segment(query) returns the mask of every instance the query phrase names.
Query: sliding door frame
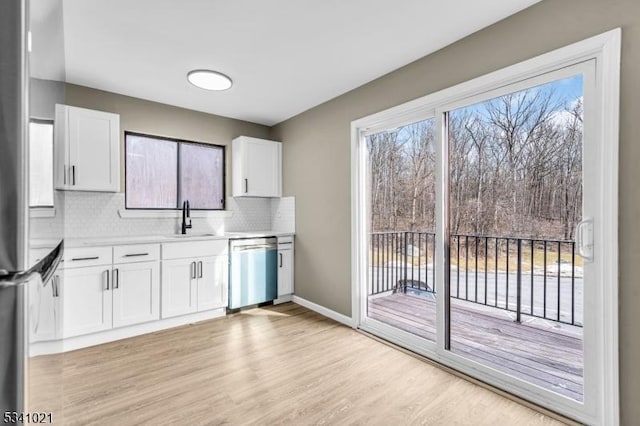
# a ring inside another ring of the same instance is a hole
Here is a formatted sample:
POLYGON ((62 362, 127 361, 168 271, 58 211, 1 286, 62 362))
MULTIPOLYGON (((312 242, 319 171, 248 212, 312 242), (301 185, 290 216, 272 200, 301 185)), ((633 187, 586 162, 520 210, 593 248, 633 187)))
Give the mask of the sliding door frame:
POLYGON ((464 373, 580 421, 595 424, 619 424, 618 331, 618 152, 619 86, 621 30, 618 28, 542 55, 355 121, 351 122, 352 198, 352 312, 353 326, 371 332, 464 373), (598 310, 602 317, 594 323, 598 346, 593 356, 599 367, 596 379, 600 393, 597 401, 591 401, 588 406, 531 385, 519 384, 492 374, 489 368, 460 361, 459 357, 448 351, 449 343, 445 338, 450 332, 442 333, 449 324, 445 315, 448 310, 449 295, 445 285, 447 281, 448 249, 446 235, 448 228, 448 145, 445 140, 446 130, 445 113, 453 106, 518 83, 582 63, 595 60, 596 89, 593 97, 597 106, 597 116, 591 116, 598 124, 591 130, 596 132, 594 138, 603 144, 599 165, 603 171, 600 184, 604 199, 599 212, 601 219, 597 253, 604 267, 597 278, 603 284, 599 294, 601 298, 598 310), (422 343, 418 337, 407 339, 406 333, 367 318, 367 261, 368 245, 367 162, 366 135, 431 117, 435 117, 437 130, 436 149, 436 238, 443 242, 437 246, 435 264, 437 298, 437 324, 439 332, 434 345, 422 343))

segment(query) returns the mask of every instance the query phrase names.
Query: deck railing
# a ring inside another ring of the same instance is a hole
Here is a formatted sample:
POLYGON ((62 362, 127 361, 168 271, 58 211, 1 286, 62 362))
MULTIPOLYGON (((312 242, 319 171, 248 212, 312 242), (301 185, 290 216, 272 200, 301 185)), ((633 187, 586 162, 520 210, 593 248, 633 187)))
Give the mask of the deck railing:
MULTIPOLYGON (((517 322, 521 322, 524 315, 582 327, 582 274, 581 259, 576 254, 574 241, 468 235, 451 235, 449 254, 449 281, 451 298, 513 312, 517 322)), ((418 294, 435 296, 435 233, 404 231, 400 232, 380 232, 370 234, 369 281, 369 296, 390 292, 413 292, 418 294)))

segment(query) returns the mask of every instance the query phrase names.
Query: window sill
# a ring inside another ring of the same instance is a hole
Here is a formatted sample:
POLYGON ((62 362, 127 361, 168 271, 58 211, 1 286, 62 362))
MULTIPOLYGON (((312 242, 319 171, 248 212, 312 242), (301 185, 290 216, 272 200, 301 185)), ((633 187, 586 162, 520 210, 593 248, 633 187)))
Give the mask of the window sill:
MULTIPOLYGON (((182 218, 182 210, 133 210, 121 209, 118 211, 120 218, 182 218)), ((191 218, 229 218, 233 216, 233 212, 228 210, 205 211, 195 210, 191 210, 190 215, 191 218)))
POLYGON ((56 216, 55 208, 53 207, 30 207, 29 210, 29 217, 32 218, 52 218, 56 216))

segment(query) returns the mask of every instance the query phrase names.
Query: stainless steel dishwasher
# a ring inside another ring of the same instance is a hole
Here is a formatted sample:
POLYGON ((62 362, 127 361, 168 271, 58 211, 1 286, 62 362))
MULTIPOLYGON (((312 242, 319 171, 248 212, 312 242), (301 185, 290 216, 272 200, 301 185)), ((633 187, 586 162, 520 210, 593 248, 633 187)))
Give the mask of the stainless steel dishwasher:
POLYGON ((230 239, 230 253, 231 257, 230 270, 229 309, 236 309, 251 305, 272 301, 277 298, 277 238, 272 237, 266 238, 238 239, 230 239))

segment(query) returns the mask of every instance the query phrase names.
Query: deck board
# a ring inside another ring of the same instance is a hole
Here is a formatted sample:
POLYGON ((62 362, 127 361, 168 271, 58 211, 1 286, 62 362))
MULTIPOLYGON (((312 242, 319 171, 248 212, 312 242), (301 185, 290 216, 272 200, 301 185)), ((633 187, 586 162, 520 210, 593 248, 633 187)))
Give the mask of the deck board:
MULTIPOLYGON (((583 401, 583 347, 579 329, 565 330, 557 330, 537 325, 525 323, 517 324, 502 311, 478 307, 471 303, 453 299, 451 305, 451 349, 454 353, 579 401, 583 401)), ((395 293, 369 297, 368 312, 369 317, 435 342, 436 332, 436 308, 434 300, 411 294, 395 293)))

